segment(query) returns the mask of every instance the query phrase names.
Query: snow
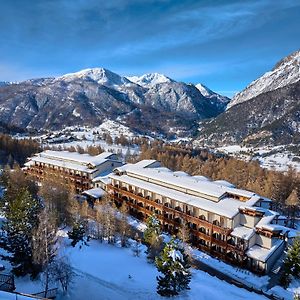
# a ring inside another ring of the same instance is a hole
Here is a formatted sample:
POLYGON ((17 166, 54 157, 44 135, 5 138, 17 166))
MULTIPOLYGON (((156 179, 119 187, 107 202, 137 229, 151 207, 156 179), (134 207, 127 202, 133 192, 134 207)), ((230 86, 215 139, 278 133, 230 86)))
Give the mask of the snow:
MULTIPOLYGON (((146 248, 142 245, 142 249, 140 257, 133 256, 132 248, 122 248, 117 245, 106 244, 95 240, 91 240, 88 245, 80 248, 77 246, 74 248, 70 246, 70 241, 66 236, 66 231, 60 230, 61 241, 60 254, 68 258, 75 274, 67 295, 58 294, 57 300, 65 300, 69 299, 76 300, 88 299, 121 300, 144 299, 154 300, 165 299, 156 293, 156 278, 159 274, 154 264, 148 263, 145 252, 146 248)), ((201 299, 209 299, 236 300, 240 299, 249 300, 262 300, 267 298, 244 290, 213 277, 200 270, 192 269, 192 278, 190 286, 190 290, 184 292, 175 299, 182 300, 198 300, 201 293, 201 299)), ((41 292, 44 288, 39 280, 32 281, 29 276, 16 278, 16 290, 20 292, 32 293, 41 292)), ((7 298, 7 300, 11 300, 16 298, 7 298)), ((175 258, 179 253, 174 253, 175 258)))
POLYGON ((94 189, 85 190, 82 194, 90 196, 96 199, 101 198, 105 193, 105 191, 101 188, 92 188, 94 189))
POLYGON ((222 185, 227 187, 234 188, 236 188, 234 187, 236 186, 231 183, 225 180, 215 180, 214 183, 222 185))
MULTIPOLYGON (((198 197, 186 194, 186 193, 154 184, 125 175, 120 176, 116 175, 110 175, 110 179, 120 180, 123 182, 152 192, 184 203, 198 207, 204 210, 213 212, 216 214, 230 218, 236 215, 241 204, 241 202, 237 200, 230 198, 224 198, 217 202, 206 199, 202 197, 198 197)), ((257 202, 259 198, 253 200, 249 200, 250 204, 257 202)))
MULTIPOLYGON (((32 157, 29 162, 25 163, 25 166, 31 166, 34 162, 43 163, 56 166, 70 169, 84 172, 89 173, 94 173, 96 168, 109 160, 113 153, 108 152, 104 152, 96 156, 92 156, 88 154, 80 154, 76 152, 46 150, 32 157)), ((113 158, 112 161, 116 161, 113 158)))
MULTIPOLYGON (((267 146, 255 147, 243 147, 239 145, 232 145, 216 148, 217 152, 222 152, 241 159, 246 160, 244 161, 256 160, 260 163, 261 167, 268 169, 274 169, 278 171, 287 171, 289 167, 291 167, 300 172, 300 157, 286 149, 286 145, 280 145, 272 147, 267 146)), ((289 146, 295 146, 294 144, 289 146)))
POLYGON ((234 266, 226 263, 203 252, 194 248, 192 251, 194 257, 207 265, 212 267, 223 273, 228 275, 232 278, 242 282, 249 287, 253 287, 257 289, 264 289, 267 285, 269 281, 270 277, 266 275, 264 276, 259 276, 251 272, 234 266))
POLYGON ((186 193, 196 195, 195 192, 201 195, 205 198, 205 195, 218 198, 218 201, 226 193, 243 196, 249 198, 253 197, 255 193, 244 190, 233 188, 220 184, 216 182, 212 182, 201 180, 197 180, 197 177, 189 176, 183 176, 179 177, 168 169, 156 168, 141 168, 139 164, 130 164, 125 166, 127 175, 143 179, 149 182, 155 182, 160 185, 163 186, 171 187, 175 190, 185 191, 186 193))
POLYGON ((88 69, 85 69, 78 72, 66 74, 62 76, 55 79, 57 81, 63 80, 68 81, 70 81, 78 79, 89 79, 95 81, 100 84, 111 87, 116 87, 124 85, 128 85, 132 84, 127 78, 119 76, 119 75, 108 70, 104 68, 92 68, 88 69))
POLYGON ((180 260, 178 261, 183 261, 183 257, 182 253, 179 250, 173 249, 169 252, 169 257, 171 257, 174 262, 180 260))
POLYGON ((17 295, 13 293, 9 293, 4 291, 0 291, 0 299, 3 300, 31 300, 35 298, 25 296, 23 295, 19 295, 19 294, 17 295))
POLYGON ((242 91, 234 96, 231 102, 228 104, 227 109, 235 105, 239 104, 248 100, 262 93, 274 90, 296 82, 300 80, 300 51, 296 51, 296 52, 289 56, 283 59, 277 67, 271 71, 267 72, 263 76, 252 82, 242 91))
POLYGON ((279 239, 277 240, 276 240, 274 244, 270 249, 264 248, 258 245, 255 245, 248 249, 247 254, 249 257, 262 262, 266 262, 270 256, 274 253, 274 251, 281 246, 284 241, 283 241, 279 239))
POLYGON ((234 229, 231 233, 231 235, 237 237, 241 238, 245 240, 249 240, 255 233, 255 232, 254 228, 249 228, 244 226, 240 226, 235 228, 234 229))
POLYGON ((44 157, 55 160, 55 159, 60 160, 64 160, 71 161, 76 163, 80 163, 85 165, 90 164, 94 166, 96 166, 102 164, 113 155, 113 153, 107 152, 102 152, 101 154, 94 156, 92 156, 88 154, 80 154, 76 152, 62 151, 45 150, 39 154, 42 157, 44 157))
POLYGON ((75 108, 72 113, 75 117, 80 117, 81 116, 80 113, 79 114, 75 108))
MULTIPOLYGON (((134 257, 132 253, 131 249, 117 247, 112 245, 102 244, 96 241, 91 241, 88 246, 81 249, 77 248, 67 247, 65 253, 70 259, 72 265, 78 276, 76 278, 69 296, 74 300, 90 298, 91 299, 111 299, 115 300, 122 299, 164 299, 156 294, 156 277, 158 273, 154 265, 148 263, 143 250, 140 257, 134 257)), ((191 290, 184 293, 175 299, 199 299, 199 294, 201 294, 201 299, 222 299, 226 300, 239 299, 266 299, 263 297, 228 284, 199 270, 193 270, 193 275, 191 283, 191 290)))
POLYGON ((135 76, 127 77, 130 81, 140 85, 144 87, 149 87, 153 86, 157 84, 172 82, 173 80, 162 74, 156 73, 148 73, 150 74, 145 74, 141 76, 135 76))

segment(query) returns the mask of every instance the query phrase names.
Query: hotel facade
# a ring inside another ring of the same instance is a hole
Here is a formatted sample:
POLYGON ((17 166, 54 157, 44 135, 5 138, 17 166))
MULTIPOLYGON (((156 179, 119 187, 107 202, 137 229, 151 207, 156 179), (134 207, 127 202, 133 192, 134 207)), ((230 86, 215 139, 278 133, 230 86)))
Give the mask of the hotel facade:
POLYGON ((267 273, 273 268, 276 261, 282 254, 291 236, 290 229, 284 226, 286 218, 271 210, 271 200, 260 196, 255 193, 235 188, 232 184, 225 181, 211 181, 207 178, 202 176, 191 176, 183 172, 173 172, 166 168, 161 167, 159 162, 154 160, 144 160, 134 164, 129 164, 116 168, 112 174, 108 175, 109 179, 106 189, 111 199, 117 203, 127 205, 130 213, 135 216, 144 220, 149 216, 155 214, 159 220, 163 230, 176 234, 184 223, 190 230, 190 241, 201 250, 209 253, 216 257, 259 273, 267 273))
POLYGON ((111 172, 115 168, 121 166, 122 162, 118 160, 117 155, 109 152, 104 152, 96 156, 92 156, 87 154, 80 154, 76 152, 46 150, 30 158, 25 164, 24 173, 33 177, 38 181, 42 181, 46 176, 64 180, 73 185, 77 193, 80 193, 93 187, 93 180, 97 177, 105 175, 111 172))

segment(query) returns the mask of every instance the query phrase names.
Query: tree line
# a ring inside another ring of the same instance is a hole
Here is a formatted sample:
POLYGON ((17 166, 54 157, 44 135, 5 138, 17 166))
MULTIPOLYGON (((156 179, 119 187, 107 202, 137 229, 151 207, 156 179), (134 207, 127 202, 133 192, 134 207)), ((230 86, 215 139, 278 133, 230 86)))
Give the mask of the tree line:
POLYGON ((0 133, 0 164, 4 165, 8 164, 11 166, 16 162, 21 165, 23 165, 28 157, 32 156, 35 152, 36 153, 42 150, 38 142, 32 139, 18 139, 14 138, 9 135, 0 133))

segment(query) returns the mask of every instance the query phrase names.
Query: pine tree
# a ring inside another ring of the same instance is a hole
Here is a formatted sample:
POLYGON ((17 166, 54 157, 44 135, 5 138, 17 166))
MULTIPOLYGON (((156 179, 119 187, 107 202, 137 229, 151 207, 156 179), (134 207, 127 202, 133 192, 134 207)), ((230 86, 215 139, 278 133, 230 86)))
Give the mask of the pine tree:
POLYGON ((160 225, 158 220, 154 214, 147 219, 147 227, 144 233, 143 237, 144 241, 148 246, 148 248, 146 252, 147 254, 147 258, 148 258, 151 263, 155 258, 161 251, 163 247, 163 240, 161 236, 160 237, 161 232, 160 225))
POLYGON ((33 261, 32 242, 33 232, 38 224, 38 214, 40 210, 40 205, 39 201, 31 196, 27 189, 20 189, 19 193, 17 193, 14 199, 11 199, 7 192, 4 201, 5 205, 3 208, 3 212, 6 220, 3 222, 2 229, 7 233, 1 237, 0 246, 10 255, 2 255, 1 257, 11 263, 14 274, 18 276, 29 274, 35 274, 33 261))
POLYGON ((189 268, 188 260, 187 256, 182 248, 172 239, 169 243, 166 244, 160 256, 156 258, 155 262, 158 270, 164 276, 158 276, 157 279, 158 284, 157 287, 157 293, 163 296, 173 296, 178 295, 179 292, 185 289, 189 289, 189 285, 191 278, 191 274, 189 268))
POLYGON ((153 242, 161 233, 160 225, 158 220, 155 215, 152 215, 148 217, 146 225, 148 226, 144 232, 143 239, 144 237, 144 242, 149 245, 151 245, 153 242))
POLYGON ((68 238, 72 240, 71 243, 72 246, 75 247, 77 243, 81 242, 83 243, 79 246, 81 247, 84 243, 84 245, 87 245, 87 241, 85 227, 82 221, 77 221, 79 222, 75 222, 73 227, 72 230, 73 231, 68 231, 68 238))
POLYGON ((283 274, 281 280, 282 286, 287 287, 291 280, 291 276, 298 278, 300 277, 300 237, 296 237, 293 244, 289 247, 286 258, 285 259, 283 267, 283 274))

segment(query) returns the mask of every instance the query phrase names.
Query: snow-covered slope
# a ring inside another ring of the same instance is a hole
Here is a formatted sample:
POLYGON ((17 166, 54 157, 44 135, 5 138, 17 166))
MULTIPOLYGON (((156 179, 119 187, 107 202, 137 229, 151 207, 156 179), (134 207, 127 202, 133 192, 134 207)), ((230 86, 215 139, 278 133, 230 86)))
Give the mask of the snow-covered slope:
POLYGON ((253 98, 265 92, 272 91, 296 82, 300 80, 300 49, 280 61, 276 65, 272 70, 266 73, 261 77, 251 83, 242 91, 234 96, 231 102, 227 105, 227 110, 231 107, 235 105, 239 104, 253 98))
POLYGON ((156 73, 148 73, 150 74, 145 74, 141 76, 135 76, 127 77, 130 81, 140 85, 144 87, 150 87, 157 84, 173 82, 175 80, 173 80, 166 76, 162 74, 156 73))
POLYGON ((132 82, 125 77, 123 77, 119 75, 104 68, 90 68, 92 69, 88 69, 82 70, 78 72, 66 74, 56 79, 58 81, 63 80, 68 81, 72 81, 77 79, 81 79, 85 80, 90 79, 97 82, 99 84, 104 85, 110 87, 115 87, 123 85, 128 85, 128 86, 132 85, 132 82))
POLYGON ((221 95, 211 90, 207 87, 204 85, 200 83, 199 83, 195 85, 196 87, 204 97, 208 98, 212 100, 219 101, 217 102, 225 104, 229 103, 230 99, 228 97, 224 96, 221 95))

